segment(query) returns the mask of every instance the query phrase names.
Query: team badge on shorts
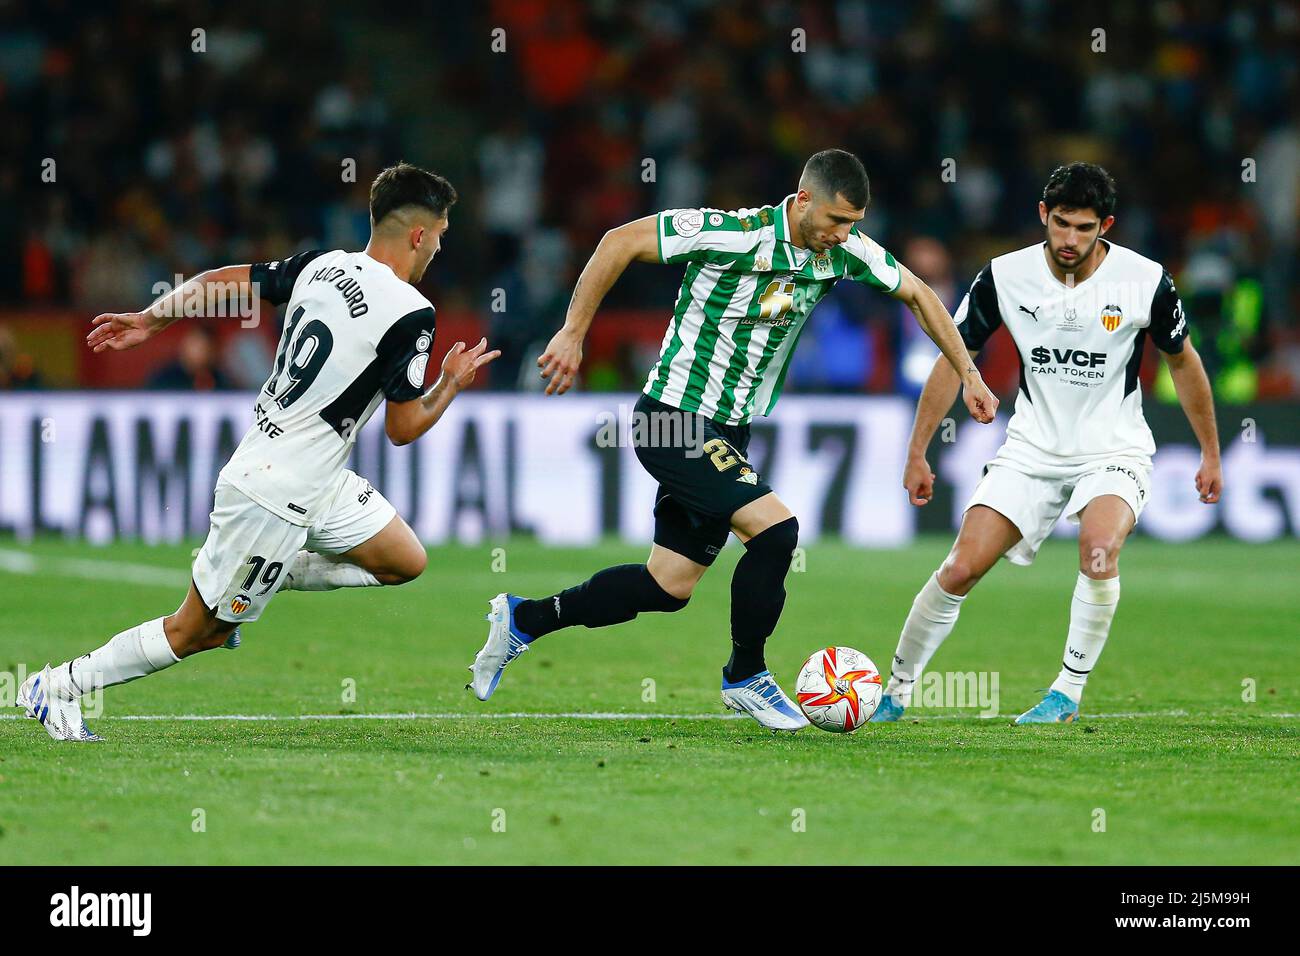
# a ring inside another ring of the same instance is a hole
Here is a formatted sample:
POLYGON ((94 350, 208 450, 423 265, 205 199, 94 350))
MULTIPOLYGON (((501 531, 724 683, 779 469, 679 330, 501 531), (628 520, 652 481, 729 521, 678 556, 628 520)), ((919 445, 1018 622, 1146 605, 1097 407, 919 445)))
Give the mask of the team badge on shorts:
POLYGON ((1100 316, 1100 321, 1104 329, 1108 332, 1114 332, 1119 326, 1123 319, 1122 309, 1117 305, 1106 305, 1102 310, 1100 316))
POLYGON ((755 485, 757 484, 757 473, 746 467, 742 467, 739 475, 736 480, 739 482, 755 485))
POLYGON ((244 594, 239 594, 231 600, 230 608, 232 613, 237 615, 242 614, 250 608, 251 602, 248 596, 244 594))

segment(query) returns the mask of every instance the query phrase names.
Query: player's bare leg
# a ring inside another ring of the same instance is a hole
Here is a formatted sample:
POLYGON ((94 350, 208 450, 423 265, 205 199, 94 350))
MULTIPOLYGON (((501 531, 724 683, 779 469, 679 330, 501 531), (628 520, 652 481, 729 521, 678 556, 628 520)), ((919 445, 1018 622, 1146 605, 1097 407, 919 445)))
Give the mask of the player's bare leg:
POLYGON ((1118 560, 1120 551, 1135 523, 1133 511, 1125 500, 1117 495, 1106 494, 1092 499, 1080 513, 1079 571, 1071 603, 1070 623, 1060 671, 1043 701, 1017 719, 1017 723, 1070 722, 1077 718, 1085 684, 1105 645, 1120 595, 1118 560))
POLYGON ((222 647, 238 625, 232 622, 223 621, 216 616, 216 608, 208 608, 192 582, 188 592, 182 604, 175 613, 161 620, 162 628, 169 646, 176 659, 180 660, 202 651, 222 647))
POLYGON ((281 590, 325 591, 349 587, 393 586, 409 582, 420 576, 427 565, 427 553, 414 532, 400 516, 394 516, 383 529, 356 547, 337 555, 318 554, 310 551, 300 551, 288 573, 281 590))
POLYGON ((723 669, 722 700, 726 707, 747 714, 771 730, 798 731, 809 722, 780 688, 765 664, 764 648, 779 619, 786 596, 784 583, 798 539, 798 521, 788 507, 773 493, 768 493, 738 509, 731 517, 731 529, 747 548, 733 574, 731 590, 731 658, 723 669))
POLYGON ((891 676, 873 722, 896 721, 910 703, 916 680, 955 625, 962 601, 1005 552, 1021 539, 1021 532, 1006 516, 988 506, 976 504, 965 512, 958 536, 946 559, 917 595, 903 627, 893 660, 891 676))
POLYGON ((1022 536, 1018 528, 1003 514, 985 505, 973 505, 964 515, 957 539, 945 560, 935 575, 941 588, 952 596, 964 597, 997 562, 1006 551, 1019 542, 1022 536))
POLYGON ((665 592, 680 600, 688 600, 699 582, 709 568, 656 543, 652 547, 646 566, 650 574, 665 592))

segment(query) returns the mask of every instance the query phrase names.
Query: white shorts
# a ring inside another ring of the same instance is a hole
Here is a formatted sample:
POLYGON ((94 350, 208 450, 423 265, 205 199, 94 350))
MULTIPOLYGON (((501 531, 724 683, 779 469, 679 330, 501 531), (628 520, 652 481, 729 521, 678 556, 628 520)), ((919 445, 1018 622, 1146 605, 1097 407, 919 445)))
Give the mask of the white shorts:
POLYGON ((256 621, 277 590, 301 549, 323 554, 341 554, 367 541, 389 524, 396 513, 393 507, 369 482, 346 469, 337 483, 333 497, 319 520, 310 527, 293 524, 266 509, 223 480, 217 483, 209 534, 193 565, 192 578, 206 606, 217 609, 216 616, 223 621, 238 623, 256 621))
POLYGON ((1090 501, 1102 495, 1117 495, 1129 505, 1136 523, 1146 503, 1150 483, 1151 467, 1150 462, 1132 458, 1116 458, 1089 465, 1071 474, 1055 477, 1032 475, 997 459, 990 463, 965 509, 983 504, 1008 518, 1022 534, 1022 539, 1006 552, 1005 557, 1014 564, 1031 565, 1037 552, 1063 515, 1072 523, 1079 524, 1079 514, 1090 501))

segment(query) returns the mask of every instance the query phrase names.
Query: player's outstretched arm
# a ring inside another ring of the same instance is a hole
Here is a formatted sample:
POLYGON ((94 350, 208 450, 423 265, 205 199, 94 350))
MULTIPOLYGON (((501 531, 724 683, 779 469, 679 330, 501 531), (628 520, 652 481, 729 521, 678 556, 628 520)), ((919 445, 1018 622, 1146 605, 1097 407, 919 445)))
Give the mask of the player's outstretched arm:
POLYGON ((901 281, 892 295, 906 304, 915 317, 920 327, 937 345, 964 387, 964 401, 972 417, 982 423, 993 422, 998 406, 998 400, 987 387, 966 348, 951 316, 939 298, 928 285, 918 279, 900 263, 901 281))
POLYGON ((951 407, 961 386, 961 381, 948 359, 942 355, 937 358, 919 399, 909 442, 903 482, 911 504, 922 507, 932 498, 935 476, 927 462, 928 448, 940 423, 951 407))
POLYGON ((549 379, 545 394, 563 394, 572 386, 582 360, 582 344, 598 307, 609 290, 632 261, 659 262, 656 216, 649 216, 625 224, 607 232, 584 268, 576 284, 563 327, 553 337, 537 361, 543 379, 549 379))
POLYGON ((1185 342, 1181 352, 1165 354, 1179 401, 1200 444, 1202 460, 1195 478, 1195 485, 1203 503, 1215 503, 1219 500, 1223 483, 1220 453, 1211 386, 1199 355, 1189 340, 1185 342))
POLYGON ((419 398, 403 402, 387 401, 385 420, 386 433, 393 444, 401 446, 414 441, 435 425, 457 394, 472 384, 478 369, 500 356, 500 350, 487 351, 486 338, 482 338, 478 344, 467 350, 464 342, 456 342, 443 359, 441 375, 431 389, 419 398))
POLYGON ((252 294, 249 265, 233 265, 201 273, 160 298, 138 313, 107 313, 96 316, 92 321, 94 327, 87 337, 87 344, 97 353, 106 350, 120 351, 138 346, 183 316, 207 315, 212 305, 244 297, 255 298, 252 294))

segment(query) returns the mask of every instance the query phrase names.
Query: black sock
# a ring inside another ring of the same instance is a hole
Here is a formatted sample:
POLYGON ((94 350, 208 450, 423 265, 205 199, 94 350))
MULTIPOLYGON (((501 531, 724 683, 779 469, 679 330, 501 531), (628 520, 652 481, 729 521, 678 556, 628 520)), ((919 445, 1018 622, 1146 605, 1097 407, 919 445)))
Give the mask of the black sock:
POLYGON ((604 569, 585 582, 547 598, 520 602, 515 608, 515 622, 519 629, 535 639, 558 629, 581 624, 589 628, 602 627, 630 621, 643 611, 671 612, 686 607, 688 600, 674 597, 662 589, 644 565, 629 564, 604 569))
POLYGON ((733 646, 731 658, 723 671, 724 678, 731 683, 747 679, 765 670, 764 648, 766 640, 774 630, 782 610, 785 598, 784 580, 789 570, 792 554, 798 540, 798 521, 792 518, 772 526, 750 539, 733 575, 731 591, 732 595, 731 625, 733 646))

